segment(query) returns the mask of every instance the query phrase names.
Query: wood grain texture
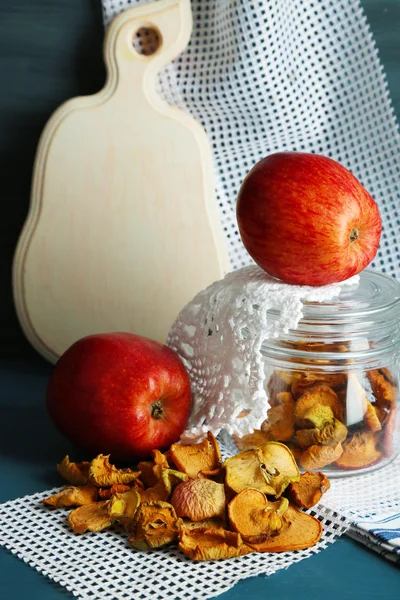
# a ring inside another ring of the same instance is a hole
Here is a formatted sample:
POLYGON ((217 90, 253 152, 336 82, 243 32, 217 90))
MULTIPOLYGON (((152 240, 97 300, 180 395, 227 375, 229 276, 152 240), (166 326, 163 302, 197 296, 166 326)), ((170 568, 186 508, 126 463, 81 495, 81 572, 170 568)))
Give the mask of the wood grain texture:
POLYGON ((215 200, 212 175, 211 152, 205 132, 190 116, 162 101, 155 91, 156 73, 186 47, 191 31, 190 0, 162 0, 123 12, 110 27, 105 43, 105 59, 108 70, 108 82, 101 92, 90 97, 73 99, 60 107, 46 125, 37 153, 29 215, 19 242, 14 263, 14 293, 18 315, 26 336, 42 355, 53 362, 71 344, 84 335, 107 331, 131 331, 163 342, 173 321, 182 307, 199 291, 226 273, 229 265, 215 200), (143 26, 158 29, 162 39, 161 48, 150 57, 137 53, 132 44, 135 32, 143 26))

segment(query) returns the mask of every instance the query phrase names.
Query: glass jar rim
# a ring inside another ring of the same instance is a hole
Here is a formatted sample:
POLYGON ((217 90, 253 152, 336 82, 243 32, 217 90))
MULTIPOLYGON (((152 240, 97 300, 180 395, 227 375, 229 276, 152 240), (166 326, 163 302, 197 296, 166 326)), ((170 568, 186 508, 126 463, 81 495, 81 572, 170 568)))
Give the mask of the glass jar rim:
MULTIPOLYGON (((269 338, 263 341, 261 351, 267 360, 290 369, 340 370, 346 365, 347 370, 359 369, 365 367, 372 368, 388 360, 389 355, 397 355, 400 344, 400 283, 395 279, 387 275, 371 269, 366 269, 361 273, 358 284, 343 287, 338 297, 328 302, 304 302, 303 316, 296 329, 290 330, 279 338, 269 338), (340 344, 347 346, 345 350, 338 349, 340 344), (332 344, 337 344, 338 350, 331 348, 332 344), (317 346, 313 347, 311 342, 316 342, 317 346), (308 343, 308 347, 303 347, 304 342, 308 343)), ((279 318, 280 312, 276 309, 267 311, 269 319, 279 318)))
MULTIPOLYGON (((360 273, 359 282, 352 285, 346 285, 342 286, 340 293, 336 298, 327 302, 314 302, 304 301, 303 317, 300 322, 313 322, 321 324, 325 321, 346 322, 350 320, 362 320, 374 315, 384 316, 385 319, 392 315, 400 318, 400 284, 395 278, 369 268, 360 273)), ((269 309, 268 314, 272 316, 278 316, 281 312, 277 309, 269 309)))

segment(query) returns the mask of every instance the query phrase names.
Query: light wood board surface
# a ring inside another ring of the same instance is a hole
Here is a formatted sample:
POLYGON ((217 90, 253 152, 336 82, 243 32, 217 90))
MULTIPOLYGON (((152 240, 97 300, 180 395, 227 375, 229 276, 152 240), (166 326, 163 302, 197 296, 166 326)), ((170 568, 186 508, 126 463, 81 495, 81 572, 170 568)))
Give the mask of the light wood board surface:
POLYGON ((105 87, 97 94, 68 101, 55 112, 44 129, 37 152, 32 189, 30 211, 15 253, 13 275, 14 297, 18 315, 25 334, 36 349, 52 362, 77 339, 88 334, 109 331, 129 331, 161 341, 165 340, 169 327, 182 307, 199 291, 230 270, 215 200, 210 146, 204 129, 188 115, 162 101, 155 91, 157 72, 186 48, 191 32, 190 0, 161 0, 123 12, 110 26, 105 41, 105 55, 108 77, 105 87), (160 47, 151 55, 140 54, 131 42, 143 28, 158 33, 160 47))

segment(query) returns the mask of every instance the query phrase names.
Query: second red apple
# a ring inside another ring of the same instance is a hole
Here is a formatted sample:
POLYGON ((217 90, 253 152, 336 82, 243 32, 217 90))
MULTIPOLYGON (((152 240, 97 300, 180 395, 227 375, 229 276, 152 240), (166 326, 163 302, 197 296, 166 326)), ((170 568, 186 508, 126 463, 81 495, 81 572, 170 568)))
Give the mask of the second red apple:
POLYGON ((109 333, 86 336, 74 343, 59 359, 50 378, 47 393, 47 409, 54 423, 67 438, 93 455, 98 453, 111 454, 111 458, 129 461, 150 456, 153 449, 165 450, 174 442, 179 440, 189 415, 191 396, 189 375, 179 357, 168 347, 149 339, 128 333, 109 333))
POLYGON ((320 155, 292 152, 283 152, 270 155, 257 163, 245 178, 239 192, 237 204, 237 217, 240 234, 245 247, 256 263, 269 274, 287 283, 314 286, 343 281, 360 272, 372 261, 377 251, 381 234, 381 220, 378 207, 373 198, 351 172, 332 159, 320 155))

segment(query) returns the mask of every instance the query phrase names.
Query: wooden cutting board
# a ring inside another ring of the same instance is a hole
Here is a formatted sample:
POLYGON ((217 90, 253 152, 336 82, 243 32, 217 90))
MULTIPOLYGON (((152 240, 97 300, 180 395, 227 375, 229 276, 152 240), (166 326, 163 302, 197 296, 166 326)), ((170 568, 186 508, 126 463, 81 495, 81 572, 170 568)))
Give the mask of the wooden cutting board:
POLYGON ((77 339, 92 332, 129 331, 164 342, 170 326, 180 310, 196 293, 229 271, 228 258, 214 193, 210 144, 202 127, 188 115, 162 101, 155 89, 157 72, 182 52, 189 41, 191 30, 190 0, 162 0, 123 12, 110 26, 105 41, 105 59, 109 73, 105 87, 96 95, 72 99, 59 107, 46 125, 39 144, 34 171, 30 210, 16 250, 13 272, 14 297, 18 315, 26 336, 42 355, 52 362, 77 339))

